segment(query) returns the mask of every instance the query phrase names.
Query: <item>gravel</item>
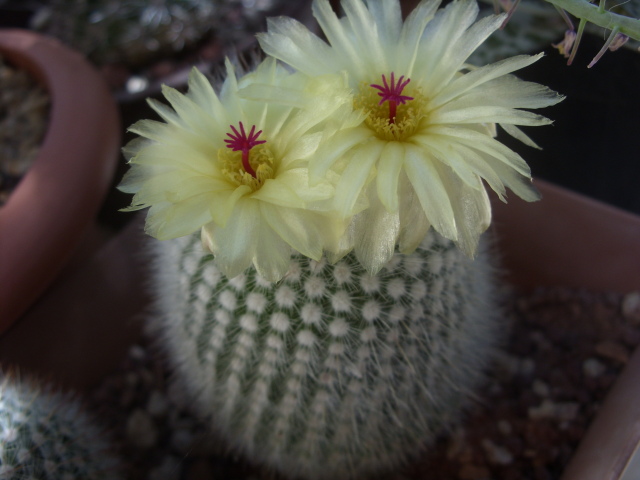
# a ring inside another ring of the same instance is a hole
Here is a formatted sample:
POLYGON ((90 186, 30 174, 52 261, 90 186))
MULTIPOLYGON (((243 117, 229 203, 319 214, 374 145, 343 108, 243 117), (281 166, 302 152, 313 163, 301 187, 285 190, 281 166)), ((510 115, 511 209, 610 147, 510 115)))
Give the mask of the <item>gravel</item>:
MULTIPOLYGON (((606 294, 554 288, 510 296, 507 306, 512 325, 509 338, 493 369, 491 378, 460 425, 429 448, 406 469, 385 475, 388 480, 428 479, 433 480, 547 480, 558 479, 609 389, 640 340, 640 294, 606 294)), ((185 393, 171 378, 160 356, 145 341, 132 347, 120 370, 109 377, 91 393, 91 406, 111 428, 112 434, 129 464, 129 480, 274 479, 275 475, 250 466, 241 458, 228 454, 223 443, 192 415, 185 393)))

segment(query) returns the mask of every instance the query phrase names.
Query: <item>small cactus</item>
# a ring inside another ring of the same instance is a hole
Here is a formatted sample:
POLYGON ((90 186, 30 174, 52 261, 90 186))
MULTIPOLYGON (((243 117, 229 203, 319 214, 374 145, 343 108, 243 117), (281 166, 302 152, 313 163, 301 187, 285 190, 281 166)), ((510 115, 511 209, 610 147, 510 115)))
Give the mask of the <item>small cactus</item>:
POLYGON ((322 478, 349 478, 402 464, 460 419, 461 411, 483 377, 483 370, 492 354, 502 325, 494 284, 494 271, 485 245, 474 261, 466 257, 455 245, 432 231, 413 255, 397 255, 377 276, 368 275, 351 253, 334 265, 295 256, 283 281, 272 284, 259 277, 252 268, 229 280, 216 269, 212 256, 202 252, 198 235, 156 243, 154 284, 158 314, 150 327, 159 333, 181 379, 201 412, 235 447, 254 459, 293 477, 322 478))
POLYGON ((52 391, 50 387, 40 385, 34 381, 18 378, 15 374, 0 374, 0 479, 5 480, 118 480, 118 462, 110 452, 108 443, 103 437, 103 433, 82 410, 79 402, 69 395, 52 391))
POLYGON ((32 22, 32 28, 58 38, 67 44, 80 51, 99 64, 114 62, 123 62, 134 66, 143 64, 167 54, 175 54, 184 48, 195 44, 211 32, 216 16, 220 14, 218 3, 207 0, 166 0, 125 2, 110 0, 52 0, 39 9, 32 22))

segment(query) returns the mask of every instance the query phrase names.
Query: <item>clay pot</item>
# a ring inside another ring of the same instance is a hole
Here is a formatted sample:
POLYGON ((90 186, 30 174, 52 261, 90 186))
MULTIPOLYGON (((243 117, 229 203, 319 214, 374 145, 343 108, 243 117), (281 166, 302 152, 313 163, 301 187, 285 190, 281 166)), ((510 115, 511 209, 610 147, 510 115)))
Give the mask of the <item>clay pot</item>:
POLYGON ((30 169, 0 211, 0 332, 5 331, 28 310, 59 274, 76 250, 91 225, 111 183, 120 148, 120 127, 117 109, 109 91, 101 77, 81 56, 53 39, 22 30, 0 30, 0 54, 11 64, 27 71, 43 84, 51 98, 50 123, 38 156, 30 169))
POLYGON ((538 179, 534 183, 543 195, 541 202, 527 203, 511 195, 508 204, 497 201, 493 201, 494 227, 498 240, 498 250, 508 273, 507 281, 524 288, 543 286, 561 286, 622 293, 640 291, 640 217, 585 196, 538 179))
POLYGON ((139 278, 132 278, 137 262, 132 257, 133 242, 128 248, 116 248, 105 242, 105 231, 97 226, 96 215, 112 182, 116 164, 120 161, 121 133, 119 111, 101 75, 80 55, 52 39, 23 30, 0 30, 0 54, 10 63, 29 72, 45 86, 51 98, 49 126, 36 160, 0 211, 0 367, 13 366, 57 379, 64 384, 81 387, 96 381, 116 364, 137 330, 125 322, 138 307, 126 302, 124 291, 132 291, 139 278))
MULTIPOLYGON (((494 202, 494 226, 505 266, 509 273, 511 282, 524 288, 539 286, 565 286, 623 293, 640 291, 640 217, 542 181, 535 182, 544 197, 542 201, 530 205, 515 198, 506 205, 498 201, 494 202)), ((640 470, 640 352, 639 347, 616 381, 562 476, 562 480, 631 480, 639 478, 640 470)))

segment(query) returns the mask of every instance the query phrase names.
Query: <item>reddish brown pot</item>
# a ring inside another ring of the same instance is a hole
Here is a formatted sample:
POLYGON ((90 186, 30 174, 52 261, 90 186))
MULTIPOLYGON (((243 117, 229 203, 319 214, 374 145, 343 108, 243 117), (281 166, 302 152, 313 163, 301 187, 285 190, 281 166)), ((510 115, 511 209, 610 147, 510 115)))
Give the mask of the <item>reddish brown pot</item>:
MULTIPOLYGON (((526 288, 557 285, 623 293, 640 291, 640 217, 631 214, 545 182, 535 182, 544 196, 542 201, 530 205, 515 198, 505 205, 498 201, 494 202, 495 221, 493 225, 497 233, 500 251, 512 282, 526 288)), ((561 480, 634 480, 640 477, 640 350, 638 349, 612 388, 563 475, 561 480)))
POLYGON ((623 293, 640 291, 640 217, 538 179, 535 183, 543 195, 541 202, 527 203, 513 196, 506 205, 498 200, 493 202, 494 220, 492 226, 498 238, 498 248, 512 283, 527 288, 538 286, 565 286, 623 293))
POLYGON ((0 212, 0 334, 16 322, 43 293, 68 262, 92 223, 110 185, 119 155, 121 129, 116 106, 106 85, 99 73, 79 54, 65 47, 56 40, 27 31, 17 30, 0 30, 0 53, 9 62, 29 72, 43 84, 51 96, 50 124, 38 156, 30 169, 0 212))

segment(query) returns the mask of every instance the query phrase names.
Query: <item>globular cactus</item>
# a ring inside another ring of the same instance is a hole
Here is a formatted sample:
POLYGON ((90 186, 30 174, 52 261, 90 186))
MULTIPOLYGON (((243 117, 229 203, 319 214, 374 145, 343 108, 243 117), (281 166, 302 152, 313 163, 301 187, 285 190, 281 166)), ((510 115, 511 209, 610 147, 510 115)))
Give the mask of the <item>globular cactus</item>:
POLYGON ((482 377, 503 326, 496 296, 494 272, 485 244, 474 261, 466 257, 453 243, 431 232, 413 255, 397 255, 377 276, 369 276, 351 253, 334 265, 294 256, 288 275, 275 285, 262 280, 252 268, 235 278, 227 279, 217 269, 211 255, 203 254, 198 235, 157 243, 155 250, 155 287, 157 314, 151 326, 162 335, 162 342, 198 408, 234 447, 260 462, 287 475, 314 478, 350 478, 401 464, 461 418, 461 413, 482 377))
POLYGON ((178 54, 197 45, 215 33, 216 37, 226 43, 247 41, 264 20, 265 14, 285 4, 284 0, 272 0, 253 2, 238 0, 160 0, 146 1, 94 0, 52 0, 42 3, 31 21, 31 28, 55 37, 86 55, 97 64, 114 63, 124 63, 136 68, 155 60, 178 54))
POLYGON ((174 54, 202 40, 212 29, 216 16, 221 14, 218 3, 207 0, 177 0, 135 1, 123 2, 116 0, 52 0, 40 8, 32 20, 32 28, 58 38, 67 44, 80 51, 97 63, 122 62, 138 66, 163 55, 174 54))
POLYGON ((82 409, 80 403, 67 394, 55 392, 49 387, 40 385, 33 380, 26 380, 12 374, 0 374, 0 480, 122 480, 118 473, 119 463, 111 452, 109 443, 104 437, 103 432, 82 409))

